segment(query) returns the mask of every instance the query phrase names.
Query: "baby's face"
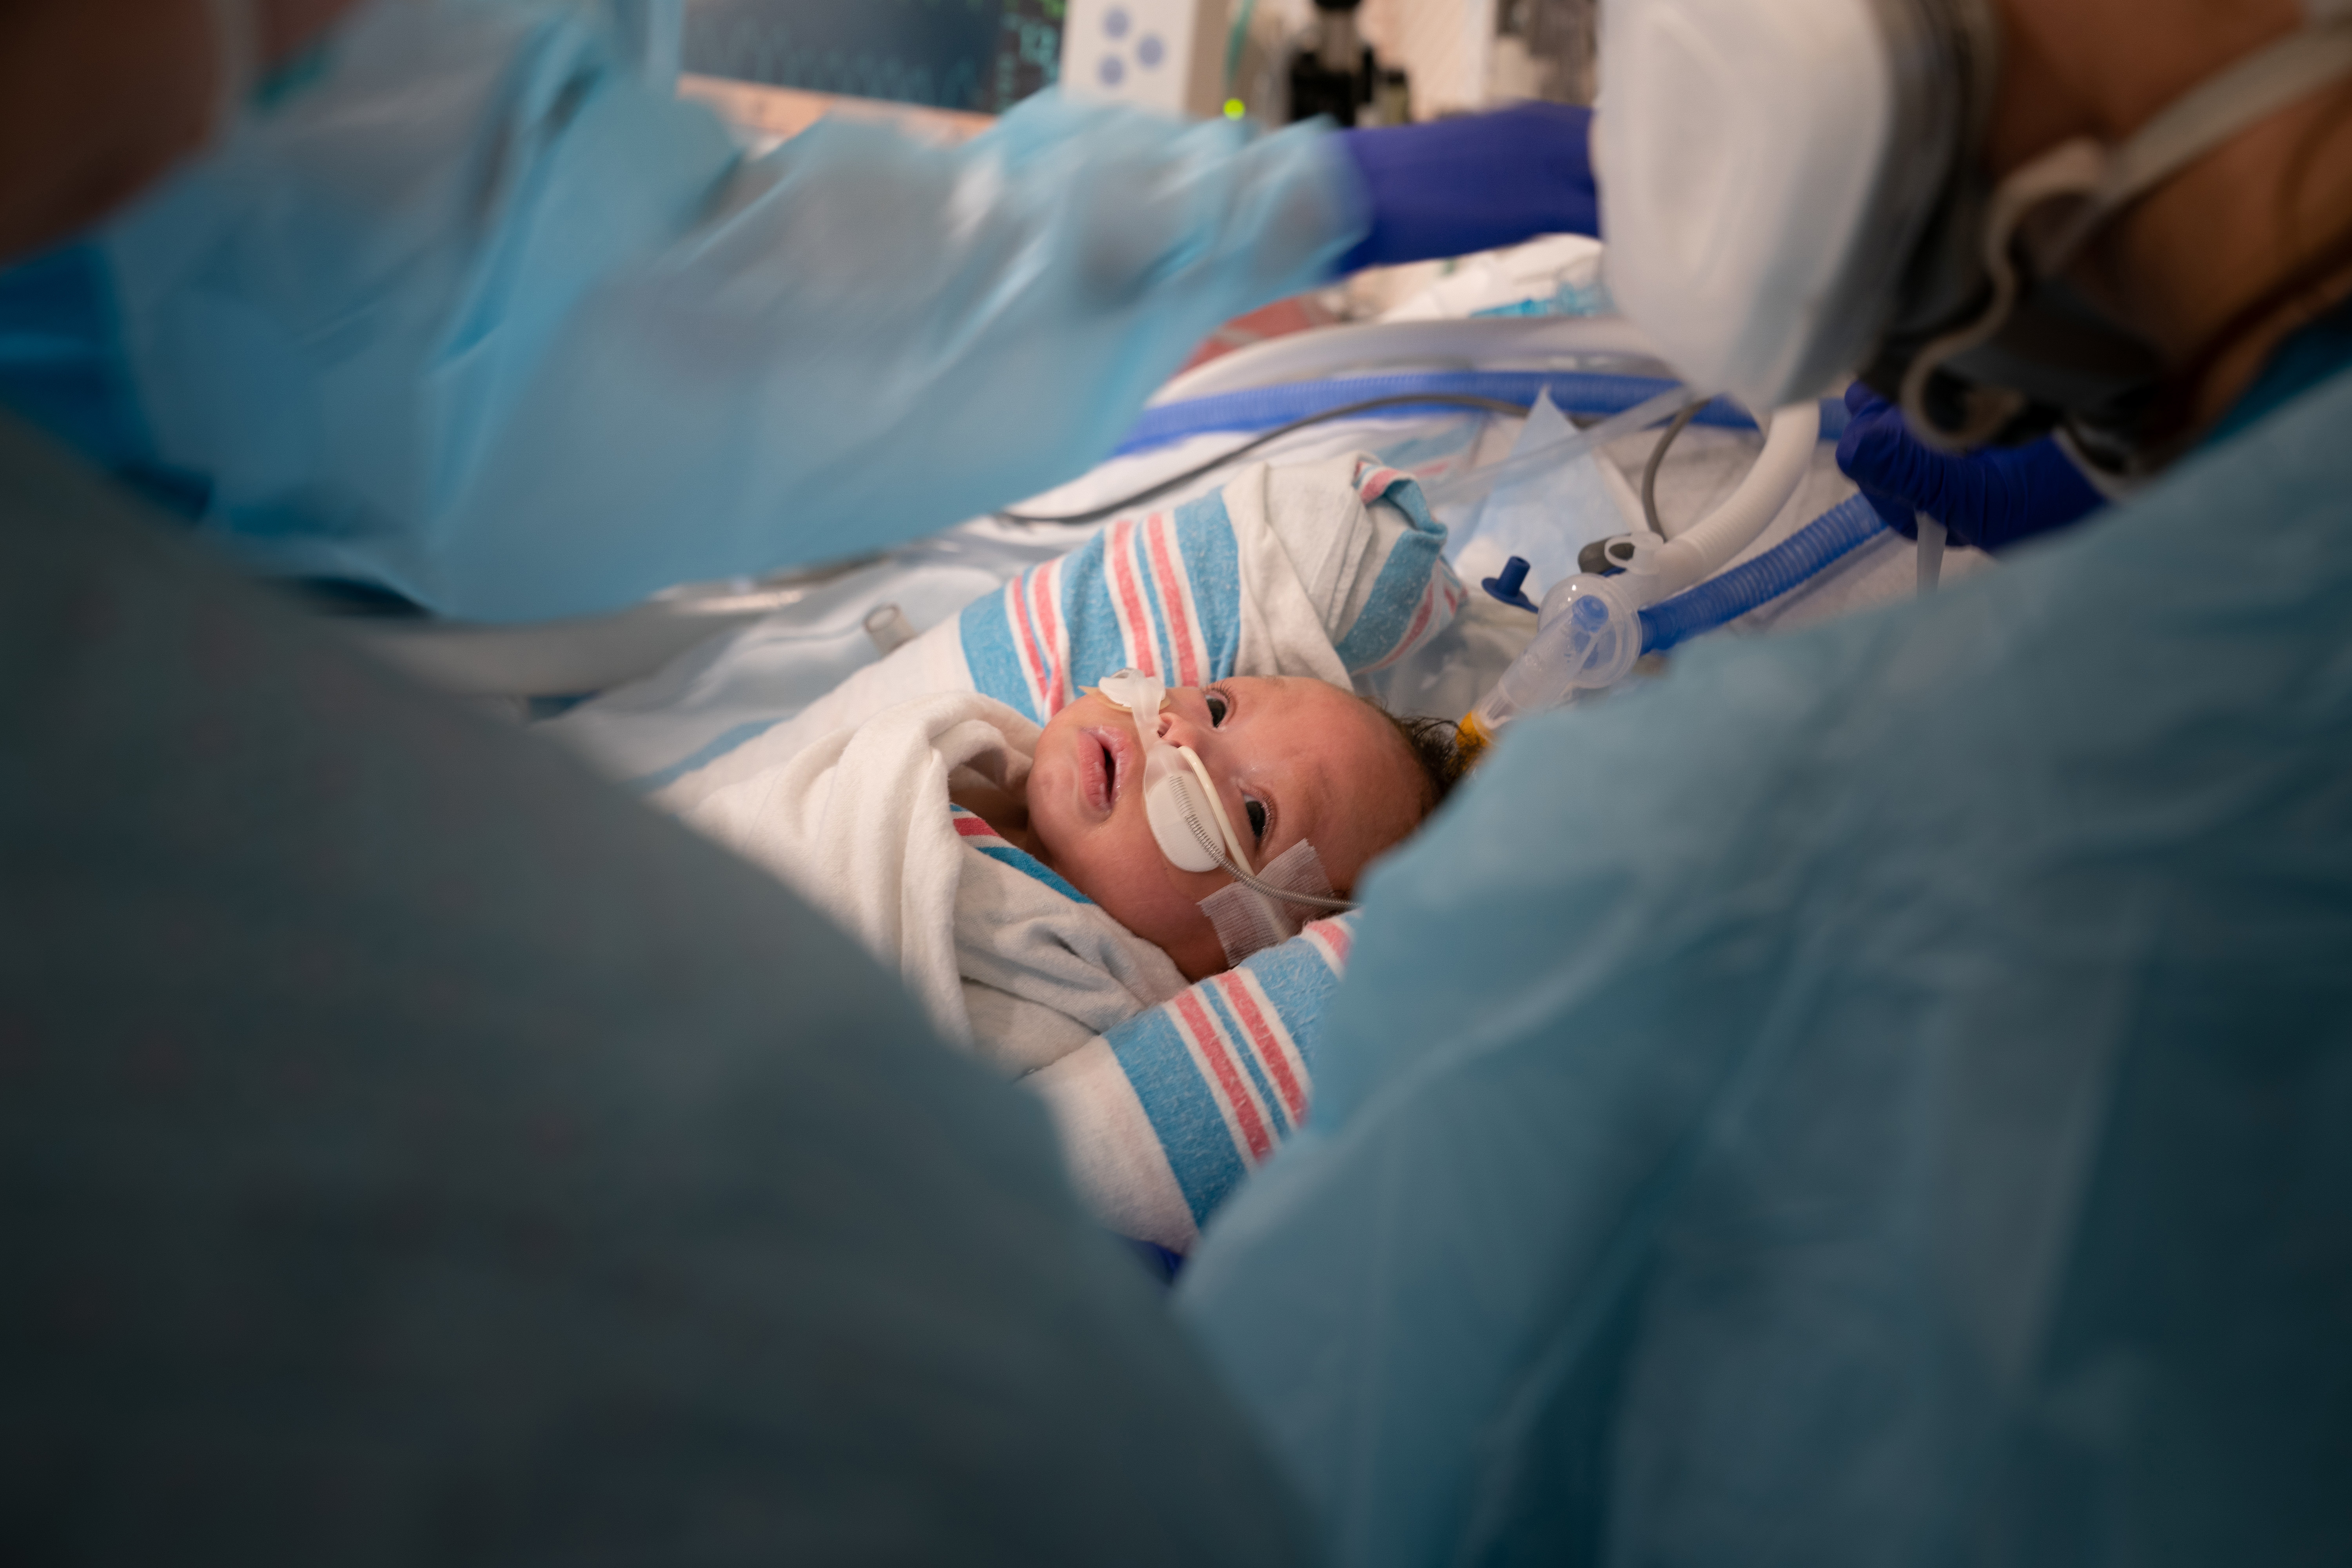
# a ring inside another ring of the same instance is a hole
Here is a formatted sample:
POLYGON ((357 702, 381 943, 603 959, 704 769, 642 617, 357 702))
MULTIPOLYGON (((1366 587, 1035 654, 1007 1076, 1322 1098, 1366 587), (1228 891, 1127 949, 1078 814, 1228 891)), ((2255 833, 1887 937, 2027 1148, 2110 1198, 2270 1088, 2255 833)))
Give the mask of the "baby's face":
MULTIPOLYGON (((1312 679, 1237 678, 1209 688, 1172 689, 1160 717, 1161 738, 1196 752, 1222 796, 1226 814, 1256 870, 1302 838, 1310 840, 1334 888, 1345 893, 1371 858, 1409 835, 1422 816, 1427 786, 1406 743, 1383 714, 1343 689, 1312 679)), ((1097 694, 1090 692, 1057 713, 1042 735, 1025 790, 1030 826, 1052 867, 1127 928, 1166 950, 1190 979, 1224 968, 1222 948, 1198 901, 1234 879, 1223 869, 1188 873, 1171 865, 1153 837, 1143 801, 1143 755, 1132 716, 1097 694)))

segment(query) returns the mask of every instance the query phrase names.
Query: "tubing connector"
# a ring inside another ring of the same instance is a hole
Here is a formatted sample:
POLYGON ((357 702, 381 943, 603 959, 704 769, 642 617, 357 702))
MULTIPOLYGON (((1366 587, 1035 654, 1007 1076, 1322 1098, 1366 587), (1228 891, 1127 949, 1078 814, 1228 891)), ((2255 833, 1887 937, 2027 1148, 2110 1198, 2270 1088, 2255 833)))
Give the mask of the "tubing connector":
POLYGON ((1559 584, 1545 596, 1534 641, 1505 672, 1493 690, 1461 721, 1461 743, 1468 752, 1483 750, 1504 727, 1524 714, 1563 706, 1583 691, 1605 689, 1625 678, 1641 654, 1642 635, 1638 603, 1613 579, 1580 574, 1559 584))

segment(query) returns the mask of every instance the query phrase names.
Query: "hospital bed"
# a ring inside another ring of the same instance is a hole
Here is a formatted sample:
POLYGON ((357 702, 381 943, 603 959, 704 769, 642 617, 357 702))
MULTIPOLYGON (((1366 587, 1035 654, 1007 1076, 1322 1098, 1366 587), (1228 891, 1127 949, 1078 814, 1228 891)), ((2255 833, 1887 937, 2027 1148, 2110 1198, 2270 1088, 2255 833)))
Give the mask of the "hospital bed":
MULTIPOLYGON (((1422 478, 1453 537, 1446 555, 1469 586, 1497 577, 1514 554, 1528 562, 1525 602, 1575 569, 1579 548, 1643 524, 1639 484, 1659 436, 1647 428, 1613 439, 1590 462, 1545 464, 1512 478, 1503 459, 1541 436, 1621 413, 1674 385, 1633 329, 1614 316, 1531 311, 1604 306, 1589 241, 1561 238, 1471 261, 1379 320, 1273 339, 1213 360, 1170 382, 1110 459, 1059 489, 883 554, 757 579, 678 586, 617 615, 494 627, 408 619, 359 622, 354 634, 382 654, 438 687, 500 704, 622 779, 668 774, 735 726, 789 713, 1026 568, 1078 546, 1109 514, 1074 524, 1012 521, 1087 515, 1112 500, 1149 492, 1149 505, 1170 506, 1216 489, 1245 460, 1300 461, 1361 448, 1422 478), (1474 478, 1501 469, 1507 479, 1488 489, 1474 478)), ((1382 679, 1375 694, 1399 711, 1459 718, 1525 644, 1534 618, 1480 593, 1458 631, 1382 679)), ((1720 402, 1702 410, 1655 471, 1654 501, 1669 534, 1732 499, 1754 469, 1761 438, 1746 412, 1720 402)), ((1726 627, 1734 636, 1825 618, 1914 592, 1912 547, 1892 535, 1877 539, 1726 627)), ((1766 552, 1855 492, 1832 461, 1843 409, 1829 402, 1801 474, 1733 566, 1766 552)), ((1955 550, 1945 571, 1961 575, 1987 563, 1955 550)))

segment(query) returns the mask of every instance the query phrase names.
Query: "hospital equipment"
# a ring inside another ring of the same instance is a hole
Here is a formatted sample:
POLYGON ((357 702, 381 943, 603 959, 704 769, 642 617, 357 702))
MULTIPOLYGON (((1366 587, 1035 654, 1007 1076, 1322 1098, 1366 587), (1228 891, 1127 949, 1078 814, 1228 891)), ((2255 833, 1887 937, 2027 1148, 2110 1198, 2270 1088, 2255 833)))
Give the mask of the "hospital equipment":
MULTIPOLYGON (((1286 461, 1369 446, 1415 464, 1432 451, 1469 453, 1477 425, 1448 416, 1453 399, 1516 416, 1547 395, 1582 417, 1600 421, 1641 406, 1671 410, 1685 400, 1642 353, 1642 340, 1619 321, 1507 317, 1468 321, 1421 321, 1328 330, 1277 339, 1209 363, 1175 383, 1132 427, 1123 453, 1082 484, 1055 492, 1013 512, 1019 518, 1088 520, 1126 509, 1171 505, 1213 485, 1244 455, 1272 454, 1286 461)), ((902 601, 919 629, 953 613, 953 606, 1071 546, 1062 530, 978 522, 885 558, 851 574, 775 590, 771 631, 751 633, 715 666, 706 659, 625 689, 554 725, 624 779, 674 778, 677 768, 794 711, 874 657, 870 639, 859 628, 866 609, 883 600, 902 601)), ((609 623, 576 622, 545 628, 437 627, 428 623, 386 623, 366 628, 378 645, 433 661, 436 678, 481 691, 588 691, 611 685, 631 648, 652 649, 647 637, 696 638, 695 626, 741 625, 760 600, 724 584, 671 594, 609 623), (527 667, 540 673, 541 685, 502 684, 502 672, 527 667), (567 648, 577 653, 575 679, 562 668, 567 648)), ((1397 711, 1454 719, 1488 692, 1528 634, 1482 621, 1475 652, 1456 638, 1443 659, 1418 658, 1376 679, 1379 695, 1397 711)), ((1669 464, 1656 480, 1679 516, 1706 513, 1762 481, 1731 433, 1753 428, 1746 413, 1724 399, 1700 407, 1684 441, 1704 447, 1686 474, 1669 464)), ((1580 496, 1553 488, 1563 470, 1549 458, 1536 462, 1527 502, 1588 534, 1567 533, 1566 555, 1539 574, 1547 585, 1574 569, 1575 537, 1622 537, 1642 526, 1638 499, 1622 479, 1587 506, 1580 496)), ((1769 614, 1797 617, 1908 589, 1907 560, 1901 590, 1874 564, 1843 574, 1827 597, 1785 593, 1797 579, 1777 577, 1769 614)), ((1486 478, 1473 474, 1452 506, 1451 553, 1465 563, 1486 557, 1480 518, 1493 509, 1475 498, 1486 478)), ((1813 447, 1807 505, 1818 509, 1846 493, 1825 448, 1813 447)), ((1820 409, 1822 430, 1834 432, 1845 415, 1832 401, 1820 409)), ((1845 551, 1806 557, 1812 568, 1844 558, 1845 551)), ((1784 508, 1783 525, 1793 527, 1803 512, 1784 508)), ((1447 460, 1433 483, 1465 466, 1447 460)))
MULTIPOLYGON (((1707 516, 1668 539, 1655 529, 1655 467, 1679 426, 1670 426, 1645 470, 1645 507, 1652 527, 1588 545, 1626 575, 1560 581, 1547 597, 1534 642, 1462 720, 1465 745, 1479 750, 1513 719, 1621 682, 1643 652, 1660 652, 1769 602, 1843 557, 1879 531, 1848 508, 1825 516, 1769 559, 1684 604, 1659 605, 1719 572, 1759 534, 1801 482, 1822 425, 1822 412, 1808 403, 1780 411, 1768 422, 1764 449, 1738 490, 1707 516)), ((1620 321, 1571 319, 1543 321, 1507 320, 1399 323, 1318 333, 1262 344, 1180 379, 1166 395, 1183 403, 1157 403, 1139 426, 1157 439, 1178 431, 1283 420, 1249 445, 1273 440, 1317 422, 1424 400, 1433 407, 1456 399, 1474 407, 1496 392, 1528 395, 1529 373, 1423 373, 1283 387, 1278 379, 1294 369, 1412 355, 1638 353, 1643 340, 1620 321), (1332 401, 1360 389, 1379 396, 1332 401)), ((1433 505, 1469 503, 1511 477, 1554 470, 1617 435, 1643 427, 1672 408, 1683 422, 1748 423, 1745 414, 1693 402, 1671 381, 1652 381, 1637 401, 1629 389, 1645 383, 1620 376, 1576 392, 1617 400, 1603 419, 1547 445, 1439 479, 1428 488, 1433 505)), ((1940 558, 1932 542, 1920 550, 1919 583, 1932 585, 1940 558)), ((1143 499, 1131 492, 1093 510, 1100 513, 1143 499)))
MULTIPOLYGON (((994 514, 1007 522, 1030 525, 1083 525, 1096 522, 1188 485, 1261 448, 1303 430, 1332 421, 1376 414, 1383 410, 1417 411, 1438 407, 1468 409, 1515 416, 1524 413, 1524 405, 1503 398, 1448 390, 1412 390, 1359 397, 1306 413, 1254 436, 1238 446, 1208 457, 1192 467, 1075 512, 1048 514, 1007 508, 994 514)), ((1137 438, 1130 432, 1129 446, 1137 438)))
MULTIPOLYGON (((1648 531, 1593 542, 1587 555, 1614 571, 1580 573, 1554 585, 1541 603, 1534 640, 1481 702, 1460 720, 1464 745, 1482 752, 1506 725, 1531 712, 1562 706, 1582 692, 1604 690, 1625 679, 1643 652, 1664 650, 1644 608, 1713 575, 1749 544, 1787 502, 1806 472, 1820 429, 1819 409, 1809 401, 1777 412, 1769 421, 1763 450, 1743 485, 1717 510, 1671 538, 1648 531)), ((1657 524, 1654 491, 1658 458, 1701 405, 1686 400, 1644 467, 1643 509, 1654 530, 1657 524)), ((1604 423, 1530 456, 1528 461, 1542 460, 1579 441, 1588 447, 1610 424, 1604 423)), ((1615 419, 1636 419, 1683 394, 1674 389, 1615 419)), ((1725 606, 1734 615, 1754 607, 1759 600, 1725 606)), ((1752 580, 1759 588, 1774 578, 1760 574, 1752 580)))
MULTIPOLYGON (((1484 751, 1507 725, 1528 715, 1565 706, 1586 693, 1604 691, 1627 678, 1641 656, 1664 652, 1790 593, 1885 530, 1886 525, 1860 497, 1841 503, 1766 552, 1670 598, 1644 606, 1612 577, 1583 574, 1560 581, 1539 606, 1528 605, 1518 588, 1527 563, 1515 558, 1505 576, 1486 584, 1493 597, 1538 612, 1535 637, 1479 703, 1460 720, 1461 743, 1471 754, 1484 751)), ((1934 586, 1940 569, 1940 543, 1930 557, 1923 537, 1918 579, 1923 591, 1934 586)))
POLYGON ((2247 124, 2352 72, 2352 16, 2333 0, 2314 0, 2308 26, 2192 89, 2119 147, 2072 140, 1991 185, 1975 173, 1994 82, 1996 42, 1989 0, 1804 0, 1768 6, 1727 0, 1608 0, 1601 36, 1601 74, 1610 84, 1610 117, 1595 148, 1612 292, 1688 380, 1767 407, 1819 391, 1849 367, 1901 405, 1914 430, 1948 447, 2031 438, 2063 417, 2087 445, 2120 464, 2150 458, 2168 437, 2151 411, 2156 355, 2057 279, 2087 241, 2142 195, 2247 124))
POLYGON ((1838 443, 1838 461, 1891 528, 1910 535, 1916 516, 1940 523, 1955 542, 1990 552, 2071 524, 2105 504, 2105 499, 2051 437, 2018 447, 1995 447, 1960 456, 1937 451, 1909 435, 1899 410, 1856 383, 1845 395, 1851 418, 1838 443))
POLYGON ((1286 120, 1296 122, 1322 115, 1343 126, 1356 126, 1360 113, 1371 106, 1378 89, 1381 69, 1372 47, 1364 39, 1356 21, 1361 0, 1315 0, 1313 18, 1304 35, 1295 41, 1288 63, 1286 120))
POLYGON ((938 114, 984 121, 1054 82, 1063 53, 1063 0, 981 0, 977 4, 943 5, 933 0, 863 0, 850 6, 825 0, 665 0, 673 9, 683 8, 683 25, 665 29, 677 63, 696 79, 695 91, 714 81, 752 89, 774 111, 788 111, 797 99, 846 100, 860 113, 869 105, 890 104, 892 112, 919 108, 919 119, 943 129, 950 121, 929 118, 938 114))
POLYGON ((1221 116, 1228 96, 1226 0, 1070 0, 1062 20, 1061 84, 1073 99, 1126 105, 1173 117, 1206 119, 1221 116))
POLYGON ((1937 1561, 1974 1546, 2153 1561, 2326 1559, 2344 1539, 2352 1350, 2335 1306, 2352 1281, 2347 1025, 2352 1025, 2352 686, 2340 678, 2352 604, 2350 310, 2284 351, 2229 437, 2158 485, 1977 584, 1792 636, 1687 650, 1671 678, 1591 710, 1526 723, 1446 813, 1369 879, 1352 973, 1334 1001, 1311 1126, 1220 1213, 1178 1283, 1178 1306, 1280 1447, 1337 1563, 1751 1561, 1768 1527, 1775 1557, 1825 1564, 1937 1561), (2233 563, 2211 569, 2220 518, 2233 563))

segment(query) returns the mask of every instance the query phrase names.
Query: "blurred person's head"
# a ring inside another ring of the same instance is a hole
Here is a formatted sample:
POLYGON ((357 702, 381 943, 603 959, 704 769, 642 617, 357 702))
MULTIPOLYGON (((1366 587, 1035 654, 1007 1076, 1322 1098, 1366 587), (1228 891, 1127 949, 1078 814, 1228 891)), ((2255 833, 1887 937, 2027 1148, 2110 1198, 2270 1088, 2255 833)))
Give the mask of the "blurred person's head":
MULTIPOLYGON (((2210 426, 2243 393, 2279 341, 2352 292, 2352 83, 2341 82, 2284 104, 2200 155, 2116 217, 2067 273, 2103 309, 2150 341, 2166 362, 2191 426, 2210 426)), ((2306 26, 2320 8, 2300 0, 1994 0, 2000 32, 2000 69, 1983 155, 1994 177, 2005 176, 2072 138, 2117 147, 2227 68, 2306 26)))
POLYGON ((287 59, 313 39, 356 0, 0 0, 0 265, 68 236, 100 218, 204 144, 237 104, 252 76, 287 59))
POLYGON ((2032 439, 2063 419, 2093 456, 2146 470, 2172 460, 2235 403, 2276 344, 2352 288, 2352 5, 2338 0, 1612 0, 1591 144, 1615 301, 1685 374, 1764 406, 1811 395, 1846 371, 1900 405, 1917 433, 1957 449, 2032 439))

